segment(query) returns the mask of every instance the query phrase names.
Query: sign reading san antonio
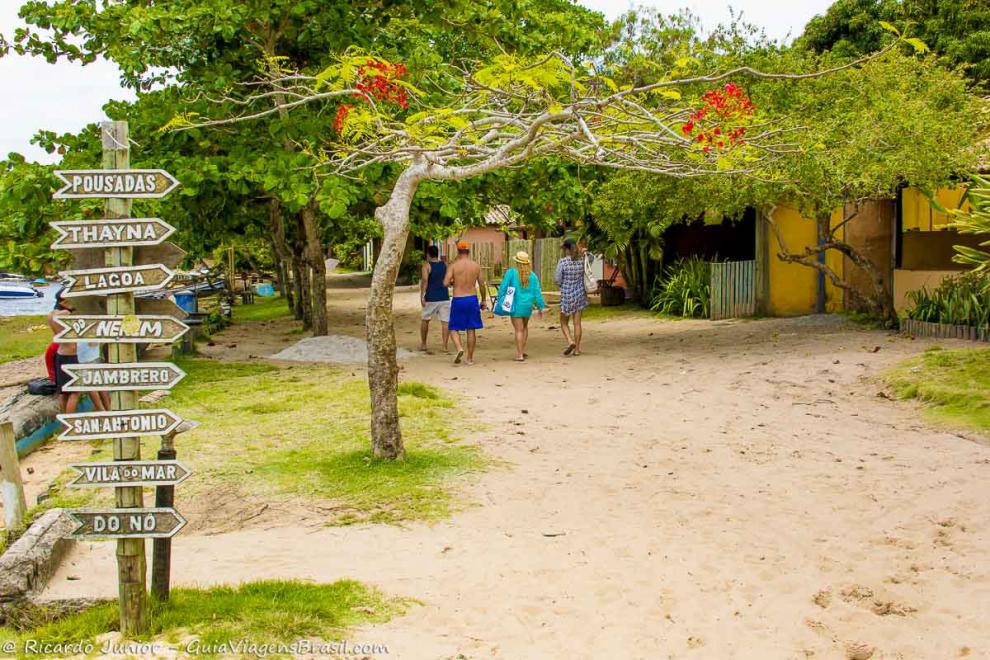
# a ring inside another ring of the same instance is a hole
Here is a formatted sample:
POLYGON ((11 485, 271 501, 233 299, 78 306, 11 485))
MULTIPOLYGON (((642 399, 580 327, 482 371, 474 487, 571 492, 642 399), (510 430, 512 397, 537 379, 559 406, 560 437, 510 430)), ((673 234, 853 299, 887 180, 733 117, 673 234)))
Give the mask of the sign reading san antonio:
POLYGON ((187 374, 172 363, 147 363, 99 363, 63 365, 63 370, 72 378, 61 388, 66 391, 113 391, 158 390, 171 389, 187 374))
POLYGON ((168 409, 148 409, 142 410, 108 411, 64 414, 58 415, 57 419, 65 425, 65 429, 58 439, 65 441, 83 441, 131 437, 139 435, 165 435, 179 427, 183 420, 168 409))
POLYGON ((83 341, 94 343, 173 343, 189 330, 189 326, 169 316, 142 316, 89 315, 85 316, 65 316, 52 318, 63 328, 52 340, 59 343, 67 343, 83 341))
POLYGON ((61 275, 67 279, 63 295, 67 297, 97 295, 105 295, 115 293, 131 293, 155 291, 163 288, 169 284, 176 274, 161 263, 135 266, 125 266, 88 270, 62 271, 61 275))
POLYGON ((79 473, 68 485, 72 487, 118 487, 141 486, 173 486, 185 480, 191 473, 187 467, 178 461, 171 460, 167 461, 119 461, 73 464, 68 466, 79 473))
POLYGON ((54 171, 55 176, 67 184, 52 195, 56 199, 101 198, 162 198, 179 185, 177 180, 168 173, 161 169, 145 170, 133 170, 84 170, 54 171))
POLYGON ((167 538, 173 536, 186 524, 186 520, 173 508, 121 508, 102 510, 73 510, 65 512, 78 525, 68 536, 72 538, 83 539, 95 537, 112 537, 116 538, 137 537, 167 538))
POLYGON ((175 232, 175 228, 157 218, 124 218, 120 219, 108 219, 52 222, 49 224, 61 234, 51 245, 52 249, 105 248, 110 247, 146 246, 159 244, 175 232))

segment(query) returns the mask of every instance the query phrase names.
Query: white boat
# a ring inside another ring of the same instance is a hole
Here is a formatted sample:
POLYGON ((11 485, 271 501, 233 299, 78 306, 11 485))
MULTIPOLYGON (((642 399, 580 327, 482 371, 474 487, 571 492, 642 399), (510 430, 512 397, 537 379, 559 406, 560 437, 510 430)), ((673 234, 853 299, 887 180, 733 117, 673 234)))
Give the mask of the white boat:
POLYGON ((37 290, 29 284, 25 283, 5 282, 0 281, 0 299, 14 299, 37 298, 43 297, 43 293, 37 290))

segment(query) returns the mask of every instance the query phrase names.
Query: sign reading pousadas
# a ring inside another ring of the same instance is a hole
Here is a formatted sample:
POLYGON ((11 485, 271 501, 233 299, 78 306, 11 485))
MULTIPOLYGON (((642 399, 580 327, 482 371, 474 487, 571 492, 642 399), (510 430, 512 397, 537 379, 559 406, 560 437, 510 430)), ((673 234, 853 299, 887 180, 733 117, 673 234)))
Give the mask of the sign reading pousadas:
POLYGON ((57 415, 57 419, 63 423, 65 428, 58 440, 81 441, 130 437, 141 435, 164 435, 174 430, 182 423, 182 419, 168 409, 152 409, 136 410, 90 412, 57 415))
POLYGON ((95 248, 157 245, 176 232, 174 227, 157 218, 123 218, 121 219, 107 219, 51 222, 50 225, 59 232, 59 236, 51 245, 51 249, 95 248))
POLYGON ((150 264, 147 265, 124 266, 100 269, 65 271, 60 274, 68 280, 62 295, 66 297, 98 295, 106 295, 116 293, 129 293, 153 291, 163 288, 169 284, 176 274, 162 264, 150 264))
POLYGON ((106 315, 80 316, 53 317, 53 320, 63 328, 52 340, 61 343, 84 341, 92 343, 108 343, 112 342, 131 343, 173 343, 189 330, 189 326, 169 316, 106 315))
POLYGON ((67 486, 72 487, 116 487, 139 486, 146 487, 164 485, 173 486, 185 480, 192 472, 179 461, 167 460, 165 461, 119 461, 72 464, 68 466, 79 473, 67 486))
POLYGON ((55 171, 54 175, 66 184, 52 195, 57 199, 100 198, 162 198, 179 185, 177 180, 164 170, 156 169, 146 170, 81 170, 55 171))
POLYGON ((63 365, 62 369, 72 378, 62 387, 63 391, 116 391, 161 390, 171 389, 187 374, 172 363, 145 362, 147 363, 98 363, 63 365))
POLYGON ((72 510, 67 512, 71 519, 78 525, 68 536, 72 538, 83 539, 94 537, 112 537, 116 538, 139 537, 148 537, 167 538, 173 536, 186 524, 186 520, 173 508, 120 508, 101 510, 72 510))

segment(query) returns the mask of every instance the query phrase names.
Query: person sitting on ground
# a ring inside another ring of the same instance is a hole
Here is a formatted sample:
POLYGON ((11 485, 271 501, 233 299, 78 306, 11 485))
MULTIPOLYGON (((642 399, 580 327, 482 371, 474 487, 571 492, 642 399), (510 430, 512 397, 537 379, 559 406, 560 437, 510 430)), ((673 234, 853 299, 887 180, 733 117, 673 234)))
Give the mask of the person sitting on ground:
POLYGON ((528 357, 525 351, 528 338, 528 324, 535 305, 541 320, 547 307, 543 297, 539 280, 532 271, 530 256, 524 251, 519 251, 514 258, 515 267, 509 269, 503 278, 499 288, 496 306, 497 313, 510 316, 514 331, 516 351, 515 361, 522 362, 528 357))
POLYGON ((564 255, 558 262, 555 273, 555 279, 560 291, 560 324, 567 346, 562 354, 566 356, 581 354, 582 328, 581 318, 582 312, 588 305, 588 301, 584 278, 585 266, 584 257, 579 252, 576 242, 570 238, 563 242, 564 255), (573 319, 573 335, 569 334, 569 319, 573 319))
MULTIPOLYGON (((80 397, 80 392, 67 392, 62 389, 71 380, 71 376, 64 370, 64 366, 78 364, 77 348, 74 342, 59 343, 55 356, 54 366, 56 391, 60 410, 64 413, 75 413, 80 397)), ((56 334, 62 331, 62 326, 55 322, 54 317, 70 315, 74 311, 72 306, 63 299, 63 289, 55 295, 55 307, 48 315, 48 325, 56 334)))
POLYGON ((470 256, 470 244, 461 240, 457 245, 458 257, 448 268, 444 280, 444 286, 453 286, 453 297, 451 301, 449 328, 457 353, 453 363, 460 364, 465 352, 461 340, 459 332, 466 331, 467 339, 467 365, 472 365, 477 340, 476 331, 483 328, 480 310, 487 307, 488 293, 480 266, 470 256), (479 306, 479 299, 476 290, 480 286, 482 301, 479 306))
POLYGON ((420 286, 420 295, 422 309, 420 334, 421 338, 420 350, 426 352, 429 327, 431 319, 439 318, 441 326, 442 342, 444 353, 448 353, 450 306, 448 287, 444 284, 447 269, 447 265, 439 259, 439 251, 437 246, 432 245, 427 247, 427 259, 422 266, 420 286))

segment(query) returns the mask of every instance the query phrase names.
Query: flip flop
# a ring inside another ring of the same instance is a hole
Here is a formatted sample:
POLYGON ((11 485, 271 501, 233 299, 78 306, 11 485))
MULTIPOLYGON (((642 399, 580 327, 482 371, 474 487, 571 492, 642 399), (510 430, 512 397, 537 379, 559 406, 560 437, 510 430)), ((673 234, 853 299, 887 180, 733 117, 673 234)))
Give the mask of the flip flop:
POLYGON ((574 351, 577 347, 576 344, 572 343, 568 345, 568 346, 563 352, 564 357, 565 356, 570 356, 574 351))
POLYGON ((454 364, 460 364, 465 351, 461 350, 459 351, 458 351, 454 360, 454 364))
POLYGON ((517 357, 513 359, 515 360, 513 361, 520 362, 525 362, 526 358, 524 357, 517 357))

